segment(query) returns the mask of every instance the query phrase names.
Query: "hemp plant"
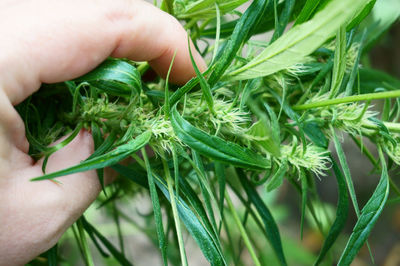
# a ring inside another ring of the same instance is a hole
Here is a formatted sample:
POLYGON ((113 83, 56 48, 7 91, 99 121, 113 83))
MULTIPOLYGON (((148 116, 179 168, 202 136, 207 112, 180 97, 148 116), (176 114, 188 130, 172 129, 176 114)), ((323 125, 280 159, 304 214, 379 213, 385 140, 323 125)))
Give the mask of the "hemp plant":
MULTIPOLYGON (((314 205, 318 201, 315 181, 331 173, 338 185, 338 200, 335 218, 328 231, 323 232, 325 240, 314 265, 324 262, 349 265, 366 242, 391 193, 392 201, 398 201, 400 192, 387 172, 400 163, 400 81, 387 74, 363 65, 363 59, 382 34, 399 18, 400 3, 395 0, 254 0, 242 14, 237 8, 247 0, 164 0, 160 7, 183 22, 198 51, 209 61, 207 70, 202 74, 192 60, 197 76, 182 86, 176 86, 159 77, 145 78, 150 69, 147 63, 109 58, 94 70, 78 79, 57 84, 47 85, 17 107, 26 124, 26 132, 30 145, 30 154, 35 158, 46 158, 68 144, 83 127, 92 133, 95 146, 94 154, 79 164, 57 172, 47 173, 44 162, 43 175, 31 180, 37 182, 78 172, 96 169, 102 185, 105 167, 112 167, 121 175, 112 185, 103 188, 104 192, 100 197, 102 207, 112 209, 117 226, 120 219, 130 220, 114 202, 147 194, 153 208, 148 228, 142 228, 159 248, 164 265, 188 265, 185 244, 186 235, 190 235, 211 265, 244 265, 246 260, 240 255, 234 235, 239 235, 241 245, 247 249, 252 265, 267 265, 261 254, 268 242, 275 255, 274 262, 283 266, 294 261, 285 254, 278 226, 262 196, 280 188, 285 179, 299 192, 302 233, 306 209, 319 224, 314 205), (359 206, 348 164, 340 140, 343 133, 350 136, 381 176, 375 190, 363 208, 359 206), (343 230, 352 203, 358 219, 339 257, 327 256, 343 230), (367 139, 376 147, 378 158, 363 143, 367 139), (56 146, 47 146, 61 136, 69 136, 56 146), (270 37, 263 35, 255 40, 252 36, 270 31, 270 37), (383 107, 373 107, 372 102, 380 99, 383 107), (328 147, 330 142, 337 155, 338 161, 328 147), (130 157, 129 165, 120 163, 130 157), (258 233, 257 240, 250 232, 258 233), (45 100, 49 105, 39 104, 45 100)), ((93 265, 86 234, 104 257, 113 256, 121 265, 132 265, 123 246, 123 238, 120 232, 120 249, 112 243, 83 215, 72 228, 86 265, 93 265)), ((49 264, 56 265, 58 256, 56 247, 47 252, 49 264)))

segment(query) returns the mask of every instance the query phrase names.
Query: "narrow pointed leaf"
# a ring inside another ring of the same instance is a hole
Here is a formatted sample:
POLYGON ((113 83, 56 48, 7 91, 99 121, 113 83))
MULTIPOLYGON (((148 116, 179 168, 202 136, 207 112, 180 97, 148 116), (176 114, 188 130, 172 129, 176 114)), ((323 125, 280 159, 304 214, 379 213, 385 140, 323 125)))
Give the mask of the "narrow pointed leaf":
MULTIPOLYGON (((314 13, 314 12, 319 5, 321 1, 321 0, 311 0, 307 0, 303 8, 298 16, 295 21, 294 25, 301 24, 307 21, 314 13)), ((322 0, 322 1, 322 2, 326 2, 326 0, 322 0)))
POLYGON ((375 190, 373 194, 364 207, 361 212, 361 214, 356 224, 338 263, 338 265, 350 265, 359 251, 366 241, 372 229, 383 210, 388 197, 389 191, 389 179, 388 175, 385 161, 381 159, 382 167, 382 172, 380 181, 375 190))
POLYGON ((265 227, 265 231, 268 239, 281 265, 287 265, 286 260, 283 251, 282 244, 280 236, 278 227, 274 219, 269 210, 262 200, 258 193, 251 184, 248 180, 245 174, 238 168, 239 179, 243 187, 246 192, 247 196, 250 201, 255 207, 257 211, 261 217, 265 227))
POLYGON ((226 44, 218 55, 215 61, 214 71, 211 74, 208 81, 211 87, 218 81, 230 64, 235 57, 237 52, 244 41, 250 37, 250 34, 254 28, 260 21, 266 11, 268 6, 269 0, 254 0, 249 7, 241 17, 236 24, 232 34, 226 44))
POLYGON ((253 169, 266 169, 270 167, 270 161, 262 156, 257 154, 251 150, 240 146, 234 143, 228 142, 216 136, 212 136, 201 130, 193 126, 181 117, 175 106, 171 113, 171 122, 175 133, 181 141, 198 152, 206 156, 216 160, 234 165, 239 167, 253 169))
MULTIPOLYGON (((167 243, 163 225, 161 209, 159 199, 156 188, 150 164, 146 153, 145 148, 142 148, 142 155, 144 159, 145 163, 148 181, 148 187, 150 192, 150 196, 153 207, 154 217, 159 245, 164 265, 168 265, 167 258, 167 243)), ((131 176, 130 174, 126 176, 131 176)))
MULTIPOLYGON (((176 202, 179 216, 185 225, 187 229, 190 234, 194 239, 199 246, 207 260, 209 261, 211 265, 226 265, 224 257, 220 248, 213 240, 212 233, 207 230, 200 222, 196 216, 185 202, 180 198, 176 198, 176 202)), ((170 196, 168 191, 167 184, 159 176, 155 180, 158 187, 167 199, 170 201, 170 196)))
MULTIPOLYGON (((194 59, 191 51, 191 47, 190 43, 188 43, 190 58, 194 69, 197 76, 199 80, 200 84, 203 94, 204 97, 211 112, 214 112, 213 105, 213 97, 212 95, 210 86, 205 79, 203 75, 198 68, 194 59)), ((189 37, 188 40, 190 40, 189 37)))
POLYGON ((85 171, 107 167, 115 164, 121 161, 127 157, 134 152, 138 151, 141 148, 148 143, 151 137, 151 131, 146 131, 132 140, 125 144, 118 147, 114 150, 100 156, 86 160, 77 165, 58 171, 35 178, 31 179, 33 181, 43 180, 72 174, 85 171))
POLYGON ((271 40, 271 43, 280 37, 283 33, 286 28, 289 21, 296 2, 295 0, 288 0, 284 1, 284 6, 280 16, 279 19, 278 23, 275 28, 273 36, 271 40))
POLYGON ((104 92, 108 93, 112 95, 125 96, 130 96, 134 92, 140 93, 141 87, 141 78, 140 74, 136 68, 132 65, 127 62, 117 59, 109 58, 106 60, 95 69, 87 74, 75 80, 78 82, 82 81, 86 82, 104 92))
POLYGON ((272 177, 267 185, 267 191, 269 192, 279 187, 283 182, 284 176, 286 173, 288 169, 288 161, 285 159, 284 159, 281 164, 279 168, 272 177))
POLYGON ((121 265, 127 266, 132 265, 132 263, 128 261, 122 253, 116 249, 112 243, 105 237, 93 226, 82 216, 81 218, 82 220, 83 226, 86 231, 90 231, 91 233, 97 237, 113 256, 121 265))
POLYGON ((343 175, 337 163, 331 158, 332 163, 332 167, 338 184, 338 200, 336 213, 336 217, 323 244, 322 248, 314 265, 318 265, 321 263, 325 256, 332 246, 343 229, 345 225, 347 219, 349 207, 348 197, 345 180, 343 175))
MULTIPOLYGON (((214 234, 213 228, 201 201, 197 196, 196 192, 194 191, 185 179, 180 177, 179 179, 180 183, 180 192, 189 202, 191 206, 189 207, 182 197, 175 194, 177 207, 179 216, 192 236, 198 244, 206 258, 210 261, 211 265, 226 265, 224 257, 222 253, 218 236, 214 234)), ((148 189, 148 185, 143 178, 138 178, 138 173, 132 169, 121 165, 114 165, 113 169, 117 170, 120 174, 134 182, 148 189)), ((153 172, 154 182, 167 199, 170 200, 167 184, 162 178, 153 172)))

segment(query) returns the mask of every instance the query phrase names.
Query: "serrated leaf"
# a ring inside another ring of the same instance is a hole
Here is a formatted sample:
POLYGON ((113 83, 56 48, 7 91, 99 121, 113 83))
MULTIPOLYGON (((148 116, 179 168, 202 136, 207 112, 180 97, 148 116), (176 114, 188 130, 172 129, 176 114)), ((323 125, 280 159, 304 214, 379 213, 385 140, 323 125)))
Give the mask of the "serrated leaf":
POLYGON ((388 197, 389 191, 389 179, 385 162, 383 156, 379 156, 381 157, 382 170, 381 178, 373 194, 364 207, 361 212, 361 214, 356 224, 338 263, 338 265, 350 265, 353 260, 359 251, 366 241, 370 233, 378 218, 382 212, 388 197))
POLYGON ((188 122, 182 118, 174 106, 171 113, 171 122, 175 133, 182 142, 198 152, 210 158, 244 168, 253 169, 266 169, 270 167, 270 161, 267 159, 249 149, 240 146, 234 143, 226 141, 216 136, 212 136, 201 130, 193 126, 188 122))
POLYGON ((269 46, 254 59, 242 67, 229 73, 227 78, 235 80, 241 80, 259 77, 266 76, 287 68, 303 61, 305 57, 312 53, 316 49, 333 36, 341 25, 345 24, 353 17, 360 12, 369 0, 353 0, 350 6, 347 0, 336 0, 328 3, 326 7, 315 15, 312 19, 304 23, 294 27, 269 46))
POLYGON ((247 10, 245 12, 238 21, 229 39, 221 49, 217 55, 213 69, 214 69, 209 78, 208 81, 211 87, 217 82, 224 73, 229 66, 232 61, 235 57, 237 52, 241 46, 243 42, 249 38, 254 27, 259 23, 267 9, 269 0, 254 0, 247 10))
POLYGON ((132 140, 127 143, 117 147, 117 148, 105 154, 84 161, 77 165, 58 171, 38 177, 31 179, 31 181, 36 181, 50 179, 57 177, 63 176, 85 171, 102 168, 106 167, 111 166, 121 161, 127 157, 131 154, 137 151, 149 142, 151 135, 151 131, 146 131, 132 140))
POLYGON ((123 96, 130 96, 134 92, 140 93, 141 89, 141 78, 140 74, 136 68, 132 65, 127 62, 123 61, 119 59, 108 58, 101 64, 95 69, 83 76, 74 81, 81 82, 86 82, 100 90, 107 93, 112 95, 123 96))

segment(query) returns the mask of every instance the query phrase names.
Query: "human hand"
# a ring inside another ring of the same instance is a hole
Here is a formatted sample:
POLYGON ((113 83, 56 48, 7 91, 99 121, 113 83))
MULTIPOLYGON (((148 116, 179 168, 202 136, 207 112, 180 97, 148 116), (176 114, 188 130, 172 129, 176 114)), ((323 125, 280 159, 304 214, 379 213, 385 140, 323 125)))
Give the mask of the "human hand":
MULTIPOLYGON (((65 231, 84 211, 93 202, 101 189, 95 170, 59 178, 61 185, 50 181, 30 182, 30 178, 41 175, 41 161, 36 162, 27 154, 29 145, 25 135, 24 124, 13 106, 21 102, 39 88, 42 83, 53 83, 75 78, 88 72, 109 56, 124 57, 139 61, 147 61, 161 76, 165 76, 174 52, 177 51, 171 74, 171 80, 176 83, 183 83, 194 75, 187 46, 187 34, 178 22, 172 17, 149 4, 138 0, 89 0, 85 1, 73 0, 58 1, 44 0, 23 0, 19 1, 3 1, 0 5, 0 30, 2 37, 0 44, 0 209, 0 265, 22 265, 53 246, 65 231)), ((51 172, 74 165, 87 158, 93 150, 92 138, 88 132, 82 131, 68 146, 50 156, 46 171, 51 172)), ((200 68, 204 69, 205 65, 200 56, 194 51, 194 56, 200 68)))

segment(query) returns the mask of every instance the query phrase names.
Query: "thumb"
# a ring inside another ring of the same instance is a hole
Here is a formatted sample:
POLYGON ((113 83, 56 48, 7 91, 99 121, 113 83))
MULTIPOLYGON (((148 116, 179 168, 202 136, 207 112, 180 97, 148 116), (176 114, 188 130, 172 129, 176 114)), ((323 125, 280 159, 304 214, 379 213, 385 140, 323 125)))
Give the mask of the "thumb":
MULTIPOLYGON (((11 167, 8 172, 12 174, 13 178, 7 178, 0 180, 4 186, 0 186, 1 198, 0 212, 9 214, 2 217, 2 228, 9 228, 0 232, 0 243, 7 243, 7 248, 0 251, 0 264, 12 261, 18 264, 22 264, 32 259, 53 246, 67 229, 73 224, 95 199, 101 189, 96 172, 92 170, 58 178, 59 183, 48 180, 33 183, 29 179, 42 175, 42 169, 43 159, 33 164, 29 163, 22 167, 14 161, 9 163, 11 167), (7 261, 2 261, 3 257, 7 261)), ((82 129, 79 134, 67 145, 50 156, 47 163, 46 172, 54 172, 77 164, 89 157, 93 150, 94 144, 90 133, 82 129)))
MULTIPOLYGON (((54 184, 56 189, 68 204, 67 208, 71 216, 71 223, 76 220, 93 201, 94 201, 101 189, 101 186, 95 170, 91 170, 57 178, 60 183, 54 184)), ((93 153, 94 145, 91 134, 85 130, 81 130, 79 134, 67 145, 50 156, 46 166, 46 173, 50 173, 64 169, 78 164, 89 157, 93 153)), ((43 160, 42 160, 37 163, 41 166, 43 164, 43 160)))

